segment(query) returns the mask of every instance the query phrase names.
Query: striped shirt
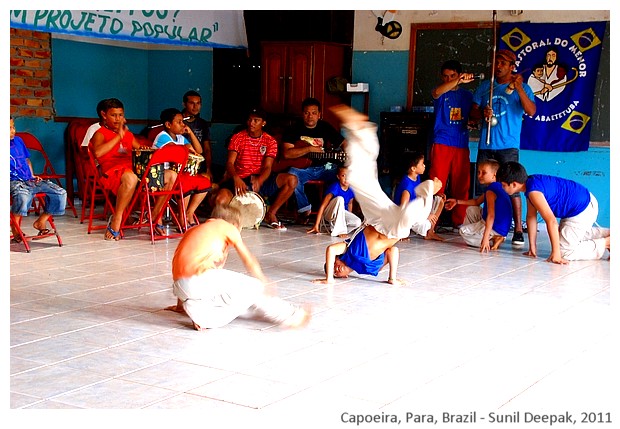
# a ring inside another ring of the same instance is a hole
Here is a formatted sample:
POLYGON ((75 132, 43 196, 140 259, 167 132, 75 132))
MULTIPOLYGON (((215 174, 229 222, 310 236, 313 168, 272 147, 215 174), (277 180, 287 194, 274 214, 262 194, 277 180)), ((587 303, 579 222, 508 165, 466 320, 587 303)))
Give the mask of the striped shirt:
POLYGON ((237 157, 234 164, 236 172, 242 179, 255 174, 259 174, 262 164, 263 158, 267 156, 275 159, 277 154, 277 141, 267 133, 263 132, 260 137, 254 138, 249 136, 247 129, 234 135, 229 144, 228 150, 237 152, 237 157))

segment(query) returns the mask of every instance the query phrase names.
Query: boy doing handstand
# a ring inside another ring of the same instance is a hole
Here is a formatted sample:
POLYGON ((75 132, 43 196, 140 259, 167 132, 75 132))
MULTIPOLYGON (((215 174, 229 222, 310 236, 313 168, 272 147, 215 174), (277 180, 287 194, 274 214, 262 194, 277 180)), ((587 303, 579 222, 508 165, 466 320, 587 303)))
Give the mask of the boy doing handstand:
POLYGON ((389 265, 388 284, 405 284, 396 277, 399 255, 398 248, 394 246, 400 239, 408 237, 412 225, 427 219, 433 204, 433 196, 441 187, 441 182, 437 179, 425 181, 415 188, 416 198, 400 206, 394 203, 381 188, 378 181, 376 160, 379 152, 379 144, 376 132, 376 125, 368 122, 368 117, 344 105, 331 108, 343 124, 347 142, 345 146, 349 174, 348 179, 365 218, 365 223, 350 240, 328 246, 326 250, 325 279, 314 279, 314 283, 334 283, 334 277, 347 277, 353 270, 360 274, 368 274, 376 276, 385 265, 389 265))

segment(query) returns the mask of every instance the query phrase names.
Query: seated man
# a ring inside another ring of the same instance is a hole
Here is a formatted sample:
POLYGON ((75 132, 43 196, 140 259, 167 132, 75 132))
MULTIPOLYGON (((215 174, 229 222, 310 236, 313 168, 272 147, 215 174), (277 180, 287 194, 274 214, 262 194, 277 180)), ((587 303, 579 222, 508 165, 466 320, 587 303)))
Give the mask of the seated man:
POLYGON ((133 170, 132 159, 132 149, 141 147, 126 125, 123 102, 115 98, 105 99, 101 113, 103 120, 103 125, 94 134, 89 145, 98 162, 102 176, 102 186, 116 195, 115 211, 109 221, 104 239, 118 241, 120 238, 120 230, 124 211, 130 203, 139 181, 133 170))
POLYGON ((297 178, 291 174, 283 173, 277 174, 272 172, 272 165, 277 153, 277 141, 262 129, 266 124, 266 114, 263 110, 255 108, 250 111, 247 123, 247 129, 239 132, 233 136, 229 144, 225 178, 215 199, 215 204, 229 204, 234 195, 240 195, 250 190, 270 199, 270 203, 264 221, 270 228, 286 231, 286 227, 279 222, 276 215, 279 209, 293 193, 297 184, 297 178))
MULTIPOLYGON (((191 153, 200 155, 202 152, 202 146, 190 128, 184 123, 182 114, 177 108, 170 108, 162 111, 160 117, 164 125, 164 129, 154 138, 153 148, 160 148, 168 144, 187 145, 191 153), (190 136, 191 142, 186 139, 185 134, 190 136)), ((184 203, 186 210, 184 215, 187 222, 188 228, 195 226, 194 218, 195 212, 204 199, 211 187, 211 180, 202 174, 192 175, 186 172, 180 172, 180 180, 184 195, 184 203)), ((158 218, 156 226, 156 230, 159 235, 164 235, 163 226, 158 218)))
POLYGON ((398 248, 394 246, 399 240, 409 236, 411 225, 427 219, 433 204, 433 197, 441 188, 441 183, 437 178, 425 181, 415 188, 416 198, 401 205, 395 204, 382 190, 378 181, 376 161, 379 151, 379 144, 376 133, 376 125, 367 122, 367 116, 359 113, 346 106, 333 107, 334 113, 341 119, 347 138, 346 152, 349 174, 348 179, 366 221, 350 240, 328 246, 326 253, 326 278, 314 280, 314 282, 326 284, 334 282, 334 277, 347 277, 353 271, 362 274, 376 275, 385 265, 389 264, 388 284, 405 284, 396 277, 399 255, 398 248))
POLYGON ((320 180, 330 183, 335 182, 338 164, 336 160, 343 159, 335 154, 343 143, 344 139, 341 134, 328 123, 321 119, 321 104, 316 98, 307 98, 302 103, 302 120, 286 130, 282 138, 282 155, 276 171, 287 166, 291 166, 288 172, 296 177, 298 181, 295 191, 299 218, 305 222, 308 218, 312 208, 304 189, 305 184, 312 180, 320 180), (334 157, 330 157, 333 153, 334 157))
MULTIPOLYGON (((44 235, 51 232, 46 226, 48 219, 52 216, 56 216, 65 214, 66 198, 66 191, 54 182, 42 179, 33 173, 29 152, 21 138, 15 135, 16 131, 13 118, 10 118, 10 194, 12 198, 11 211, 19 226, 22 217, 27 215, 35 193, 46 193, 44 210, 33 224, 34 228, 39 231, 38 235, 44 235)), ((13 240, 20 241, 19 231, 12 230, 13 240)))

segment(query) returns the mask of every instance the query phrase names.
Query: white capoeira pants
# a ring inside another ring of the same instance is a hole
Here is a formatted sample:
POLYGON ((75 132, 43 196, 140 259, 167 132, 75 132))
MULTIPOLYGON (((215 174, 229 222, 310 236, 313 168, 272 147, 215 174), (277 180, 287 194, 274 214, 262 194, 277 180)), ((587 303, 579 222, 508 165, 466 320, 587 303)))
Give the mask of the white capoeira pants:
MULTIPOLYGON (((482 207, 478 206, 467 206, 464 224, 459 229, 459 233, 464 240, 469 246, 480 247, 486 225, 486 221, 482 219, 482 207)), ((490 237, 501 235, 492 229, 490 233, 490 237)))
POLYGON ((605 244, 605 238, 611 234, 609 228, 602 228, 594 225, 598 216, 598 203, 594 195, 590 193, 591 199, 590 203, 585 210, 576 216, 569 218, 561 219, 559 224, 560 246, 562 257, 567 260, 586 260, 601 259, 604 255, 606 249, 605 244))
POLYGON ((240 273, 224 269, 210 269, 199 275, 188 278, 179 279, 173 283, 173 294, 183 302, 183 308, 194 323, 203 328, 215 328, 223 326, 249 311, 265 319, 278 324, 285 322, 302 310, 298 307, 280 298, 266 295, 263 284, 256 278, 240 273))
POLYGON ((415 187, 416 198, 402 207, 393 202, 380 186, 378 179, 377 165, 376 161, 379 153, 379 143, 376 132, 377 128, 376 124, 370 122, 356 123, 343 123, 346 141, 345 149, 347 154, 348 180, 355 194, 355 198, 364 214, 364 222, 389 238, 405 238, 409 236, 413 224, 422 224, 427 220, 433 205, 434 186, 432 180, 428 180, 415 187))
POLYGON ((361 219, 351 212, 346 209, 343 197, 339 196, 332 199, 325 208, 323 215, 323 219, 321 219, 320 225, 324 225, 326 229, 330 232, 332 236, 338 236, 343 234, 347 234, 356 229, 361 225, 361 219))

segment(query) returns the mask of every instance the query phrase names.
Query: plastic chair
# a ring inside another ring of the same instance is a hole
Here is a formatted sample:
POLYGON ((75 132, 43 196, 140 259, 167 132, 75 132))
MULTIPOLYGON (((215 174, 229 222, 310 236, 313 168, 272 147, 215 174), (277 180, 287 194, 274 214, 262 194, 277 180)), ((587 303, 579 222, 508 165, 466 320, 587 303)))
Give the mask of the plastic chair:
POLYGON ((148 227, 152 245, 157 240, 180 237, 187 228, 187 221, 185 217, 185 207, 183 199, 183 192, 180 182, 180 175, 177 175, 176 179, 170 190, 165 190, 156 187, 149 183, 150 173, 154 166, 166 163, 173 163, 178 165, 178 171, 183 171, 187 163, 189 151, 185 146, 170 144, 154 151, 145 169, 137 190, 123 217, 121 230, 148 227), (168 209, 179 233, 156 235, 153 220, 158 218, 168 209), (155 200, 160 197, 164 198, 164 202, 159 213, 152 213, 155 200), (170 205, 172 196, 176 198, 179 214, 178 216, 170 205), (130 214, 139 209, 140 216, 138 220, 130 223, 130 214))
MULTIPOLYGON (((18 221, 12 212, 10 212, 11 234, 11 241, 14 242, 23 243, 28 254, 32 251, 28 241, 42 239, 55 236, 58 242, 58 246, 62 247, 63 243, 60 234, 59 234, 54 222, 53 216, 48 217, 48 221, 52 229, 51 229, 49 233, 32 236, 27 236, 21 228, 21 222, 23 217, 18 221), (17 233, 16 235, 12 234, 14 229, 17 233)), ((33 204, 37 204, 39 208, 44 208, 46 193, 36 193, 33 199, 33 204)), ((12 197, 11 199, 11 205, 12 203, 12 197)))
MULTIPOLYGON (((66 175, 56 173, 50 160, 40 141, 32 134, 27 132, 17 132, 16 136, 20 137, 24 142, 26 147, 31 151, 36 151, 40 153, 44 161, 43 171, 39 172, 35 172, 35 174, 43 179, 53 180, 60 186, 62 186, 60 179, 66 179, 66 175)), ((75 207, 72 200, 67 197, 67 205, 73 213, 76 218, 78 217, 75 207)), ((40 207, 34 204, 35 211, 40 214, 40 207)), ((34 202, 37 199, 33 199, 34 202)))
POLYGON ((101 173, 94 156, 89 146, 87 151, 89 158, 89 162, 86 175, 85 190, 85 198, 82 205, 82 222, 86 217, 85 213, 88 207, 88 217, 89 221, 87 231, 89 235, 93 230, 106 229, 108 216, 115 213, 115 207, 112 203, 112 199, 111 192, 105 189, 101 183, 101 173), (95 213, 96 202, 103 200, 103 213, 95 213), (103 225, 93 225, 94 219, 102 219, 107 222, 103 225))

